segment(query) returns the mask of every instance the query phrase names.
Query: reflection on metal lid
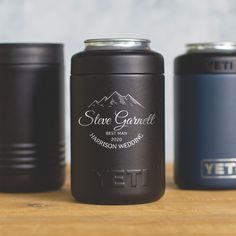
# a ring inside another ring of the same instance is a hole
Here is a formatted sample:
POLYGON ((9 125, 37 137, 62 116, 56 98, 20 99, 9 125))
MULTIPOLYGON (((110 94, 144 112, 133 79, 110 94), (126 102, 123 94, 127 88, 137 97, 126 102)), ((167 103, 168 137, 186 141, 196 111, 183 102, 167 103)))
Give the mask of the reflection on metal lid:
POLYGON ((85 50, 122 50, 126 49, 143 50, 150 50, 149 44, 150 46, 150 40, 145 39, 125 38, 104 38, 102 39, 89 39, 84 42, 86 46, 85 50))

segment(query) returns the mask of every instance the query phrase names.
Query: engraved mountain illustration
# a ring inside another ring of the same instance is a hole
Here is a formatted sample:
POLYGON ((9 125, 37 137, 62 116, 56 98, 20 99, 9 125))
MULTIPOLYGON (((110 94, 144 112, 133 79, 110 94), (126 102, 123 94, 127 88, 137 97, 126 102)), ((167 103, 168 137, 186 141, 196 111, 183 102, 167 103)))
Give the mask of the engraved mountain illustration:
POLYGON ((128 94, 124 96, 115 91, 109 97, 105 96, 100 100, 94 100, 89 106, 89 108, 101 107, 108 108, 124 106, 129 107, 138 106, 143 108, 145 107, 134 98, 129 94, 128 94))

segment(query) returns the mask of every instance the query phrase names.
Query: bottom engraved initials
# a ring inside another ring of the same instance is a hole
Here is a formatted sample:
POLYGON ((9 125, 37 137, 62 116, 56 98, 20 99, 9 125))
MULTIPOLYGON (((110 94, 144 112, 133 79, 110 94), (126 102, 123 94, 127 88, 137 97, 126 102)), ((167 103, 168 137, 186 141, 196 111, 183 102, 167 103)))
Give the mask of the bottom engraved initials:
POLYGON ((101 186, 102 187, 120 187, 118 188, 126 187, 130 187, 147 186, 147 182, 148 170, 146 169, 135 169, 131 170, 107 170, 103 171, 93 170, 93 171, 98 179, 101 186))

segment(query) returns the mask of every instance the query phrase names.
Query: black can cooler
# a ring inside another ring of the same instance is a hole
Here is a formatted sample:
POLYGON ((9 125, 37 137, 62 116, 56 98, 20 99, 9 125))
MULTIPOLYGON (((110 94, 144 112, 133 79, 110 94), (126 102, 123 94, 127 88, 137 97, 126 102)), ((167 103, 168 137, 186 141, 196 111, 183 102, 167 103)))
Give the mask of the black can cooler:
POLYGON ((164 193, 165 185, 164 140, 164 67, 163 56, 149 49, 149 40, 135 39, 97 39, 85 41, 86 47, 84 51, 72 56, 71 81, 71 144, 72 158, 71 162, 72 178, 72 193, 76 200, 89 203, 106 204, 130 204, 150 202, 159 199, 164 193))
POLYGON ((64 179, 65 154, 64 139, 64 79, 63 56, 63 45, 59 44, 46 44, 29 43, 25 44, 0 44, 0 191, 9 192, 22 192, 43 191, 57 189, 62 186, 64 179))

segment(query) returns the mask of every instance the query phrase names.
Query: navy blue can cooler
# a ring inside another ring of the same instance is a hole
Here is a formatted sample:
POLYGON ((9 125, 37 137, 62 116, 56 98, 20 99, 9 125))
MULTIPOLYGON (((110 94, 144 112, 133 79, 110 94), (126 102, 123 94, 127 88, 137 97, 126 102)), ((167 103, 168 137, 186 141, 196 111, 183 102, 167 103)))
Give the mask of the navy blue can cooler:
POLYGON ((176 58, 175 63, 175 76, 174 80, 175 86, 175 182, 180 188, 191 189, 232 189, 236 188, 236 43, 225 43, 189 44, 187 53, 176 58))

